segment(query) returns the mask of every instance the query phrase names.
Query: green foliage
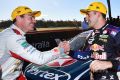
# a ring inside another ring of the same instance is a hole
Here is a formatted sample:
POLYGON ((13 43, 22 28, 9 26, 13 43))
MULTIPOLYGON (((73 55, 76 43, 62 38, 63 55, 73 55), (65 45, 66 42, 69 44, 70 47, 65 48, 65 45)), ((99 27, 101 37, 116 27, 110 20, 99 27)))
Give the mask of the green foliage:
POLYGON ((81 25, 81 21, 75 21, 77 20, 69 21, 71 20, 65 21, 60 20, 62 21, 54 21, 50 20, 46 21, 43 19, 41 20, 37 20, 36 27, 38 28, 45 27, 43 28, 54 27, 80 27, 81 25))
POLYGON ((0 33, 2 30, 4 29, 0 29, 0 33))
MULTIPOLYGON (((49 20, 45 21, 44 19, 40 20, 37 20, 36 25, 34 25, 38 28, 42 28, 55 27, 80 27, 81 25, 81 21, 75 21, 77 20, 69 21, 71 20, 65 21, 60 20, 62 21, 55 21, 49 20)), ((10 20, 6 20, 8 21, 1 21, 0 24, 0 29, 4 29, 8 27, 12 24, 12 21, 10 20)))
POLYGON ((0 29, 4 29, 8 27, 12 24, 12 21, 10 20, 6 20, 8 21, 1 21, 0 24, 0 29))

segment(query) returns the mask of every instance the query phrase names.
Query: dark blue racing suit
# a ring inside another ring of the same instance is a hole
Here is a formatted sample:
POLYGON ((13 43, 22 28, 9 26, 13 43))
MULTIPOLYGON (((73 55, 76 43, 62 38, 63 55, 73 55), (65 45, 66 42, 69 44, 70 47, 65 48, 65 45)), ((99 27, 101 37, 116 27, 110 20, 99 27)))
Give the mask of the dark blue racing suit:
POLYGON ((107 24, 106 24, 101 28, 96 30, 95 28, 87 40, 83 49, 83 50, 74 51, 70 51, 70 54, 69 55, 74 58, 80 60, 96 60, 107 61, 111 61, 113 65, 113 67, 109 69, 101 71, 96 71, 98 72, 93 73, 94 77, 94 80, 118 80, 117 73, 118 70, 120 70, 119 64, 120 62, 120 57, 119 59, 120 53, 120 28, 107 24))

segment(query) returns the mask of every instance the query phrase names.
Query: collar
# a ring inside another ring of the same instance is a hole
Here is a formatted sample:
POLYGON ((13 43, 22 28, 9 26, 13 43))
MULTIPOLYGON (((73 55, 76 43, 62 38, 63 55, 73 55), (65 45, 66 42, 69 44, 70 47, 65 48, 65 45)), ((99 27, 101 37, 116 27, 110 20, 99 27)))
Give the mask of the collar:
POLYGON ((12 23, 11 27, 15 33, 19 35, 23 35, 24 37, 25 33, 26 32, 24 32, 19 28, 15 25, 13 24, 12 23))
POLYGON ((105 30, 108 25, 107 23, 99 29, 94 29, 94 32, 97 33, 101 33, 105 30))

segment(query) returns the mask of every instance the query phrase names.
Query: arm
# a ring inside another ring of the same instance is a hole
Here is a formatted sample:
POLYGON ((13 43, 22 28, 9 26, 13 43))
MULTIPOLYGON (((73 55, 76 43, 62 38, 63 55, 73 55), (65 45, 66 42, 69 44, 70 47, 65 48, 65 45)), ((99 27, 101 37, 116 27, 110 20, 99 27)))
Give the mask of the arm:
POLYGON ((90 70, 93 72, 97 72, 99 70, 104 70, 112 68, 112 63, 109 61, 105 61, 95 60, 91 62, 90 66, 90 70))
POLYGON ((70 46, 71 47, 69 42, 68 41, 64 41, 60 43, 60 45, 65 47, 63 48, 67 50, 64 51, 68 53, 65 53, 67 54, 73 58, 79 60, 86 60, 84 61, 89 60, 91 59, 91 56, 90 51, 83 51, 85 52, 77 50, 76 51, 72 50, 70 50, 70 46), (68 52, 68 51, 69 51, 70 52, 68 52))
POLYGON ((112 64, 112 69, 116 71, 120 71, 120 55, 119 57, 120 53, 120 29, 118 33, 117 31, 117 34, 114 36, 113 37, 115 42, 115 46, 116 50, 115 48, 117 54, 115 55, 117 55, 115 59, 111 59, 110 61, 112 64))
POLYGON ((85 52, 81 51, 77 50, 79 51, 73 51, 71 50, 69 54, 72 58, 74 58, 78 60, 85 60, 86 61, 91 59, 91 55, 89 51, 83 51, 85 52))
POLYGON ((59 57, 61 52, 62 54, 64 50, 62 50, 62 49, 57 47, 51 50, 42 52, 40 51, 38 51, 38 50, 28 43, 27 42, 25 38, 25 37, 18 35, 13 35, 9 37, 6 44, 7 44, 7 48, 9 52, 11 55, 12 56, 19 59, 28 61, 29 62, 30 62, 41 65, 51 61, 52 60, 53 60, 59 57))

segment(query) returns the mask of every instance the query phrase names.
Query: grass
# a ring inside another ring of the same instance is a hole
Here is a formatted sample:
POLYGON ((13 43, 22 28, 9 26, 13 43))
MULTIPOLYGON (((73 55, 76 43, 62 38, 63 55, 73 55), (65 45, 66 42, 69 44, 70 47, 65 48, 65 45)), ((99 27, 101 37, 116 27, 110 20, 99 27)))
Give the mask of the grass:
POLYGON ((4 29, 0 29, 0 33, 2 30, 4 29))

